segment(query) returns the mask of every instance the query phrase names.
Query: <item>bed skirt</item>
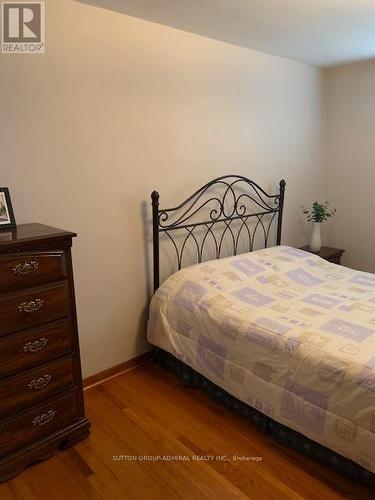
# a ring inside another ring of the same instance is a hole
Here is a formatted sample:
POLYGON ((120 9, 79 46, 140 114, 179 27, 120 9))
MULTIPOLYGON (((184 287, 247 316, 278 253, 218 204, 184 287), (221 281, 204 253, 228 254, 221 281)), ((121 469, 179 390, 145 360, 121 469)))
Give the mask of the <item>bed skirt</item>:
POLYGON ((349 477, 354 478, 375 487, 375 474, 367 470, 350 460, 321 445, 301 434, 279 423, 243 402, 239 400, 213 383, 205 377, 169 353, 159 348, 154 348, 154 357, 156 362, 162 366, 176 373, 183 384, 192 387, 202 389, 213 399, 218 403, 232 410, 241 415, 259 428, 266 434, 270 435, 279 443, 288 446, 321 463, 349 477))

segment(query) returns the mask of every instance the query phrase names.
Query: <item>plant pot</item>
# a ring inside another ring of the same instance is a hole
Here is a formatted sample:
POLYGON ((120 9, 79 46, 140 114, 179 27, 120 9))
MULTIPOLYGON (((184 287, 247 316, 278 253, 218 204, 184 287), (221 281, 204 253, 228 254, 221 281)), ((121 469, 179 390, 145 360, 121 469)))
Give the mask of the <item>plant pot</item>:
POLYGON ((310 245, 310 250, 313 252, 319 252, 321 249, 321 223, 317 222, 314 222, 311 236, 310 245))

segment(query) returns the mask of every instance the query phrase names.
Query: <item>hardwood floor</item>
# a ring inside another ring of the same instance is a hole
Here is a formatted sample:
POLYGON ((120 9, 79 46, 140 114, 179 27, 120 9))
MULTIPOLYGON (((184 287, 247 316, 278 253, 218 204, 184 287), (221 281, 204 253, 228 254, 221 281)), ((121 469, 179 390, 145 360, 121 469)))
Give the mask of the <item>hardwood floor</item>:
POLYGON ((250 425, 242 418, 216 404, 203 392, 182 386, 176 377, 156 365, 150 363, 85 391, 86 410, 92 425, 92 435, 88 440, 24 471, 20 476, 0 486, 0 499, 70 500, 91 499, 135 499, 139 500, 154 499, 276 499, 367 499, 374 498, 373 492, 363 485, 342 476, 277 443, 250 425), (114 456, 139 456, 205 456, 210 455, 231 457, 228 461, 211 460, 169 461, 114 460, 114 456), (262 461, 232 461, 232 455, 262 457, 262 461))

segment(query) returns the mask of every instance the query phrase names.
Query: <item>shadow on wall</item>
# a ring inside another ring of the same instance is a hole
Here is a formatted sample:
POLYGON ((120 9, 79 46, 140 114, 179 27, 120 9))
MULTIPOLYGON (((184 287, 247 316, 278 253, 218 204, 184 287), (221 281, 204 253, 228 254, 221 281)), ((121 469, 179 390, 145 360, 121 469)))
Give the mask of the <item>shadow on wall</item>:
POLYGON ((197 14, 207 14, 203 17, 210 15, 208 9, 204 7, 204 3, 193 0, 182 2, 174 0, 80 0, 74 0, 77 2, 108 10, 143 19, 187 31, 194 32, 193 26, 196 24, 197 14))
POLYGON ((233 43, 243 47, 243 35, 248 33, 248 25, 246 19, 239 16, 231 16, 229 12, 219 4, 215 5, 215 9, 212 8, 213 0, 187 0, 183 1, 173 0, 74 0, 77 2, 104 9, 120 13, 195 34, 233 44, 233 43))
POLYGON ((152 279, 153 271, 151 263, 152 257, 152 227, 151 208, 151 204, 149 204, 144 200, 141 204, 141 215, 143 227, 143 244, 144 260, 146 280, 145 285, 145 294, 149 302, 151 298, 153 291, 153 281, 152 279))
POLYGON ((146 300, 139 317, 137 328, 137 333, 134 338, 135 345, 134 346, 136 352, 144 352, 144 340, 149 314, 149 306, 152 295, 152 268, 151 264, 152 250, 152 225, 150 207, 144 199, 140 205, 140 215, 142 220, 143 230, 143 249, 145 272, 145 284, 144 282, 146 300))

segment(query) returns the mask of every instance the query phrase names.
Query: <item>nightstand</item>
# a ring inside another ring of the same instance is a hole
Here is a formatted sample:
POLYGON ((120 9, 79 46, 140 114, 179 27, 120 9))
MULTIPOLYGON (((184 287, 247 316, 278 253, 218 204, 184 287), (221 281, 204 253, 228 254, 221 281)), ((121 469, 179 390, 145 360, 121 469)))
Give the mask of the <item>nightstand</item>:
POLYGON ((332 263, 339 264, 340 266, 342 256, 345 251, 346 250, 335 248, 322 246, 320 252, 313 252, 311 251, 309 246, 305 246, 300 249, 311 253, 313 253, 319 256, 325 260, 326 260, 332 263))

